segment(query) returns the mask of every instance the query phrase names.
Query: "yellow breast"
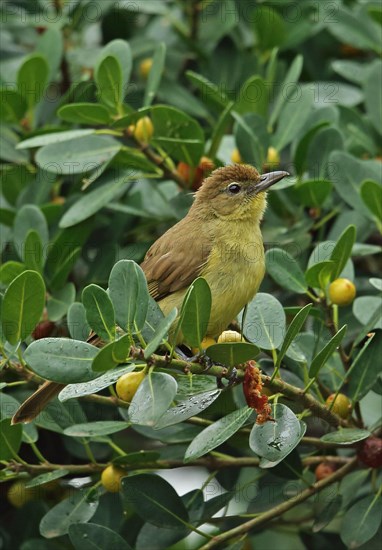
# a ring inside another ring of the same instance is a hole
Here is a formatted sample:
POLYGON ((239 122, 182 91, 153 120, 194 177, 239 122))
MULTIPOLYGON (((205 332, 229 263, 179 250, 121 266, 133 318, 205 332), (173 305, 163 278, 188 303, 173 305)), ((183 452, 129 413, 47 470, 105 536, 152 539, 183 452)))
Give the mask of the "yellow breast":
MULTIPOLYGON (((261 233, 258 225, 251 224, 246 232, 241 228, 239 236, 229 232, 216 238, 207 262, 201 273, 210 286, 212 297, 212 304, 210 320, 207 331, 208 335, 215 337, 222 333, 242 309, 254 296, 258 290, 265 273, 264 251, 261 233)), ((168 296, 158 303, 165 315, 174 307, 180 308, 187 289, 183 289, 168 296)))

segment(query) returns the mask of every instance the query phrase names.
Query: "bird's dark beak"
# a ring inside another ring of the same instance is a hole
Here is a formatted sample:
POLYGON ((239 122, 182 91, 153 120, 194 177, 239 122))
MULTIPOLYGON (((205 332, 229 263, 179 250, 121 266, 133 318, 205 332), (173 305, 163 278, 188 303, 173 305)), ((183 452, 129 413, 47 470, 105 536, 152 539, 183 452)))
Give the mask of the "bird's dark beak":
POLYGON ((274 171, 260 176, 260 182, 255 185, 254 188, 255 193, 257 194, 266 190, 285 177, 291 175, 285 171, 274 171))

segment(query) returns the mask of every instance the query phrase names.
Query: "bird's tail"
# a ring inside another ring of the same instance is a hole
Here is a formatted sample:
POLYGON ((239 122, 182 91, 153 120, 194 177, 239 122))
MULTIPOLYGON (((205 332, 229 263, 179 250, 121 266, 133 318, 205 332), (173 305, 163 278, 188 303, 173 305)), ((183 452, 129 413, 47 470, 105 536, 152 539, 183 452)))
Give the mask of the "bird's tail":
POLYGON ((26 400, 18 409, 12 418, 11 424, 26 423, 33 421, 53 398, 57 396, 60 391, 66 386, 59 383, 47 381, 26 400))

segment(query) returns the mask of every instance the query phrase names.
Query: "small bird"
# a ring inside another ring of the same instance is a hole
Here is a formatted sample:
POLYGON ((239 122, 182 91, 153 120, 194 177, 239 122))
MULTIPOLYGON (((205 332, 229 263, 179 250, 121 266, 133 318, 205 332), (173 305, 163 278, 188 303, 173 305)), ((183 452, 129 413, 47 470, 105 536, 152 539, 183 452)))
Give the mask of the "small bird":
MULTIPOLYGON (((194 202, 185 218, 164 233, 149 249, 141 265, 146 277, 150 295, 157 301, 165 316, 175 307, 179 309, 190 285, 198 277, 204 277, 211 289, 212 301, 211 313, 207 331, 208 336, 215 337, 221 334, 242 309, 256 294, 265 272, 264 249, 260 226, 266 207, 266 191, 274 184, 290 174, 284 171, 276 171, 262 175, 251 165, 235 164, 216 169, 202 184, 196 193, 194 202)), ((47 381, 22 404, 12 419, 12 424, 32 421, 51 399, 57 395, 65 385, 47 381)))

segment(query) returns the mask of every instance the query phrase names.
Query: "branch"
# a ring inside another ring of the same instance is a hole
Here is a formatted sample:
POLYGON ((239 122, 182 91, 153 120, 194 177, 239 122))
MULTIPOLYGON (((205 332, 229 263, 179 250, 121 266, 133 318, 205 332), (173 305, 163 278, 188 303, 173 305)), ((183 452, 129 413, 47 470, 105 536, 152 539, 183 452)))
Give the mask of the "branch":
POLYGON ((236 527, 216 536, 198 550, 209 550, 230 540, 236 537, 240 537, 246 534, 253 529, 258 527, 283 514, 292 508, 308 499, 313 495, 318 493, 335 482, 340 480, 357 465, 357 458, 355 457, 348 462, 348 463, 332 474, 324 479, 313 484, 313 485, 302 491, 297 495, 250 520, 236 527))
MULTIPOLYGON (((178 459, 171 459, 142 462, 139 463, 139 470, 148 470, 171 469, 194 466, 207 468, 212 471, 220 469, 229 468, 258 467, 260 460, 258 457, 224 457, 209 455, 186 463, 182 460, 178 459)), ((91 474, 99 472, 107 467, 109 463, 89 463, 80 465, 72 464, 61 464, 46 462, 38 464, 24 464, 13 461, 6 466, 12 471, 19 472, 27 472, 32 475, 59 470, 66 470, 70 473, 75 474, 91 474)), ((302 459, 303 466, 309 466, 324 462, 332 462, 338 464, 347 464, 353 460, 351 457, 325 456, 306 457, 302 459)), ((137 463, 129 464, 127 463, 120 466, 127 471, 137 471, 137 463)))

